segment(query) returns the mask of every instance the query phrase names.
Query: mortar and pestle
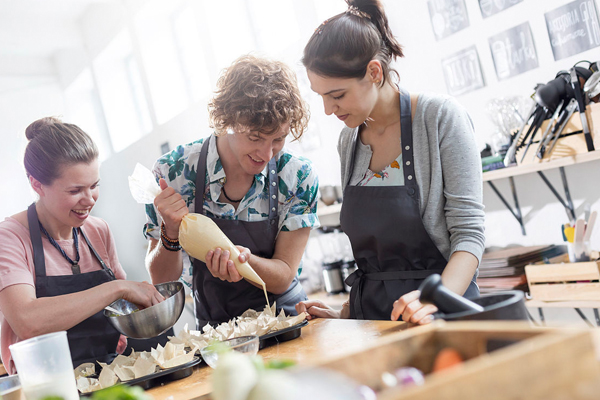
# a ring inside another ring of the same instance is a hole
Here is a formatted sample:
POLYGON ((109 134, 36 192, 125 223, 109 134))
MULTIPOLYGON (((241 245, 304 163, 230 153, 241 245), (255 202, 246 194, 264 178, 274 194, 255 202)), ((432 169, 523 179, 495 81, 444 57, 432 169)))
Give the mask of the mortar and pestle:
POLYGON ((429 303, 435 305, 440 311, 433 316, 437 319, 442 319, 447 321, 478 320, 529 320, 528 313, 525 306, 523 292, 515 290, 480 296, 469 300, 453 292, 444 286, 441 282, 441 276, 438 274, 434 274, 426 278, 420 286, 420 301, 423 303, 429 303))

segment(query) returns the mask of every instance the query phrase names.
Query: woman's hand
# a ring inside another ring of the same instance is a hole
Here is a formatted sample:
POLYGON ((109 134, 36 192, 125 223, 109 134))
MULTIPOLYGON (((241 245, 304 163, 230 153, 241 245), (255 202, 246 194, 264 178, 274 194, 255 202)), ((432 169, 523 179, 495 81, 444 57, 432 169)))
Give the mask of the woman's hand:
POLYGON ((307 318, 309 320, 316 318, 332 318, 337 319, 341 318, 341 312, 332 308, 324 303, 320 300, 308 300, 300 302, 295 305, 296 310, 299 314, 303 312, 307 312, 309 314, 307 318))
POLYGON ((159 303, 165 300, 163 296, 159 293, 153 285, 145 281, 143 282, 138 282, 122 280, 116 280, 115 283, 121 286, 122 298, 137 305, 141 308, 145 308, 159 303))
MULTIPOLYGON (((234 263, 230 258, 230 252, 227 250, 223 251, 220 247, 210 251, 206 254, 206 265, 212 276, 223 281, 232 282, 237 282, 243 279, 237 270, 234 263)), ((243 253, 245 257, 249 257, 249 249, 247 253, 243 253)), ((240 254, 240 262, 241 260, 242 254, 240 254)))
POLYGON ((154 204, 162 218, 165 225, 165 232, 168 238, 175 240, 179 235, 179 227, 184 216, 187 215, 189 211, 185 202, 180 194, 176 192, 174 188, 168 186, 165 180, 161 178, 159 182, 162 192, 154 199, 154 204))
POLYGON ((439 310, 434 305, 428 304, 424 305, 419 301, 420 291, 416 290, 404 295, 393 303, 393 309, 391 315, 391 320, 396 321, 401 315, 403 321, 421 325, 433 322, 432 314, 439 310))
POLYGON ((120 335, 116 350, 117 354, 123 354, 127 347, 127 337, 123 335, 120 335))

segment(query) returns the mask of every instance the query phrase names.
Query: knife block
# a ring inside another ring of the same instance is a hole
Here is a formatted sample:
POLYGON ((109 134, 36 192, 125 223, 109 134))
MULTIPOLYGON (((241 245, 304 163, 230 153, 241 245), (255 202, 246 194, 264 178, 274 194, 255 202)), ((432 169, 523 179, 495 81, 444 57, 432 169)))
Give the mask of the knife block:
MULTIPOLYGON (((518 150, 516 154, 516 160, 519 165, 533 164, 537 164, 555 160, 559 158, 572 156, 579 154, 588 152, 585 138, 583 133, 568 134, 582 130, 581 118, 578 112, 575 112, 568 121, 551 153, 546 152, 543 159, 539 159, 536 155, 537 149, 541 138, 551 120, 549 119, 545 121, 535 134, 534 141, 529 148, 522 162, 521 161, 525 147, 518 150)), ((591 103, 586 106, 586 114, 595 149, 600 151, 600 103, 591 103)), ((526 126, 525 131, 529 128, 526 126)), ((530 138, 527 138, 528 143, 530 138)))

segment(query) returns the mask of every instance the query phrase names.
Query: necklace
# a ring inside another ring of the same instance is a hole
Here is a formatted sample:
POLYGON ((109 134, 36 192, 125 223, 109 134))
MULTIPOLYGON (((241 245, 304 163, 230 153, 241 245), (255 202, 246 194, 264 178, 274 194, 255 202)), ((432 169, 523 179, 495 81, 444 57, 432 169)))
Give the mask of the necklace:
POLYGON ((242 201, 244 197, 238 200, 231 199, 227 194, 225 190, 224 185, 222 187, 222 192, 226 199, 233 203, 238 203, 242 201))
POLYGON ((52 238, 40 222, 38 221, 40 228, 42 232, 48 239, 51 244, 58 250, 59 250, 62 255, 71 265, 72 270, 74 275, 76 274, 80 274, 80 268, 78 264, 79 260, 80 260, 80 256, 78 248, 78 234, 76 228, 73 228, 73 238, 75 247, 76 255, 76 260, 74 261, 70 258, 55 240, 56 239, 52 238))

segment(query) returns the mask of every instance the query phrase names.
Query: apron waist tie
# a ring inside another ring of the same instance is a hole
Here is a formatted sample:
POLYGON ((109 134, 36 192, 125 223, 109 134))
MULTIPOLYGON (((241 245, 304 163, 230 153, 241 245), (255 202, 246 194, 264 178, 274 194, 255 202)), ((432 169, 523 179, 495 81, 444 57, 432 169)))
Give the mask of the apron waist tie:
POLYGON ((353 291, 356 290, 356 295, 353 301, 355 313, 357 319, 362 319, 364 318, 361 305, 363 280, 369 280, 382 281, 393 280, 424 279, 433 274, 441 274, 444 269, 419 270, 397 271, 389 271, 365 273, 360 269, 357 269, 345 279, 345 283, 353 288, 353 291), (356 285, 356 289, 354 289, 354 285, 356 285))

